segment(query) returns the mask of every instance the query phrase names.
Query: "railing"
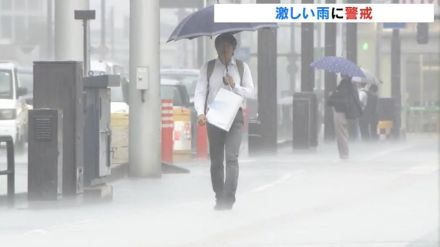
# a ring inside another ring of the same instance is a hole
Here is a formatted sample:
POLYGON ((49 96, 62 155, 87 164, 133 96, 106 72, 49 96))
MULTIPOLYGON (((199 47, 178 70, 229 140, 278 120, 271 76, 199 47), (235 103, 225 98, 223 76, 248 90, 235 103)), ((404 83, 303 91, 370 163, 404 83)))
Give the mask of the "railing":
POLYGON ((7 170, 0 171, 0 175, 6 175, 7 177, 7 197, 9 202, 13 202, 14 201, 15 193, 15 170, 14 149, 14 145, 13 140, 11 136, 0 136, 0 146, 2 143, 6 143, 7 155, 7 170))

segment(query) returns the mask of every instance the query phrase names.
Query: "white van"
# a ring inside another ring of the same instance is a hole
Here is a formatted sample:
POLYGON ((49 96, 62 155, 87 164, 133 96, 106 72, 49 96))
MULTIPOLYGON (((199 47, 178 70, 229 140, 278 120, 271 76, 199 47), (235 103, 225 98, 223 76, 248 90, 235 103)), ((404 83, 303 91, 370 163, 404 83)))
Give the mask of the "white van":
MULTIPOLYGON (((124 81, 123 76, 123 66, 110 62, 102 61, 98 61, 92 60, 91 62, 89 74, 92 75, 110 74, 121 75, 121 83, 124 81)), ((128 104, 124 102, 122 90, 122 85, 118 87, 110 87, 111 91, 111 113, 128 113, 129 109, 128 104)))
POLYGON ((24 98, 20 97, 26 94, 27 90, 18 86, 17 70, 15 65, 10 62, 0 62, 0 135, 8 135, 12 137, 17 148, 22 148, 27 138, 27 121, 28 109, 26 104, 24 98))

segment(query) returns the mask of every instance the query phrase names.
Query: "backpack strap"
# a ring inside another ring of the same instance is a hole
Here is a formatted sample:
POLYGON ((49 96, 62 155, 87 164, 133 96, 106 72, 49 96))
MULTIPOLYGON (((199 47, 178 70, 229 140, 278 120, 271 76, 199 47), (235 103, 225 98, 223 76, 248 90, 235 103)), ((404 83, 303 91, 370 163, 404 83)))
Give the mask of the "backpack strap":
POLYGON ((239 72, 240 78, 240 86, 242 86, 243 75, 244 73, 244 68, 243 61, 236 59, 237 67, 239 72))
POLYGON ((215 59, 208 61, 207 70, 207 88, 205 100, 204 109, 204 113, 206 116, 207 107, 207 103, 209 92, 209 86, 210 78, 213 72, 215 65, 215 59))
POLYGON ((211 78, 215 65, 215 63, 216 59, 212 59, 214 60, 210 60, 208 63, 207 70, 207 79, 209 85, 210 76, 211 78))

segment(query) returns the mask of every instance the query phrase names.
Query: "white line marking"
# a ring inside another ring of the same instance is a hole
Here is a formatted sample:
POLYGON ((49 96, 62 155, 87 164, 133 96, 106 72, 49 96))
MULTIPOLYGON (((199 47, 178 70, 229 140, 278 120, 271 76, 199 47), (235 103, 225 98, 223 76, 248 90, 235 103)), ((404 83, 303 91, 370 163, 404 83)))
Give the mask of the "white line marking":
POLYGON ((423 175, 427 174, 431 174, 435 172, 439 171, 439 165, 423 163, 418 165, 408 168, 401 173, 406 174, 423 175))
POLYGON ((360 161, 365 162, 372 161, 380 157, 382 157, 388 155, 388 154, 396 152, 405 150, 410 148, 416 145, 407 145, 403 147, 394 148, 390 149, 387 149, 383 151, 376 153, 364 159, 360 159, 360 161))
POLYGON ((239 159, 238 162, 241 163, 251 163, 257 161, 254 159, 239 159))
POLYGON ((251 193, 261 192, 262 191, 275 186, 281 184, 294 177, 302 174, 306 172, 304 170, 300 170, 292 174, 290 173, 285 175, 279 179, 274 181, 274 182, 258 187, 252 190, 251 193))
POLYGON ((49 231, 42 229, 34 229, 32 230, 31 230, 27 232, 26 231, 23 235, 25 236, 38 235, 44 235, 48 233, 49 231))

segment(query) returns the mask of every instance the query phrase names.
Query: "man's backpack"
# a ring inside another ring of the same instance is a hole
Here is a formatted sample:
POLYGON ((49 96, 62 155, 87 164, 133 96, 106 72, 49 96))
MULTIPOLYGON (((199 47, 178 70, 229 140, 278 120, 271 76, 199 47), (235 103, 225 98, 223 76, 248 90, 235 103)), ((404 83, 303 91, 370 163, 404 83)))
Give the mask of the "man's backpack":
POLYGON ((344 96, 339 90, 334 90, 329 96, 327 100, 327 105, 331 107, 334 107, 336 112, 346 113, 348 109, 348 106, 347 101, 344 96))
MULTIPOLYGON (((206 114, 207 107, 207 103, 209 91, 209 84, 210 78, 213 72, 215 65, 216 59, 215 59, 208 61, 207 70, 207 91, 205 100, 204 113, 206 114)), ((236 62, 240 77, 240 81, 239 85, 242 86, 242 82, 244 71, 244 66, 242 61, 237 59, 236 58, 236 62)))

